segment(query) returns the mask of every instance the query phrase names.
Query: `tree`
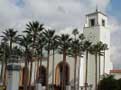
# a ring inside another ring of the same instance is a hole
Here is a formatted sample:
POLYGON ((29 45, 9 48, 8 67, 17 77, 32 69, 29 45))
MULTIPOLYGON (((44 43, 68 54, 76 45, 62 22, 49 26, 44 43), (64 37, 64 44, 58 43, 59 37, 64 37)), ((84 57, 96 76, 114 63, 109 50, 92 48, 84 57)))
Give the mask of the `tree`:
POLYGON ((52 83, 53 87, 52 85, 53 90, 54 90, 54 72, 55 60, 55 54, 57 49, 59 45, 59 36, 57 35, 56 34, 53 38, 51 46, 52 50, 53 59, 52 64, 52 83))
POLYGON ((117 90, 121 90, 121 78, 117 80, 117 88, 118 86, 117 90))
POLYGON ((40 69, 37 69, 40 71, 37 71, 37 75, 36 76, 37 78, 35 79, 38 79, 38 80, 35 81, 40 82, 41 81, 40 79, 39 81, 38 77, 41 77, 41 73, 38 72, 41 72, 41 68, 43 55, 43 50, 46 44, 45 38, 42 33, 41 33, 38 38, 37 45, 38 43, 37 50, 38 59, 37 62, 38 60, 38 65, 36 66, 40 69))
POLYGON ((78 33, 79 35, 78 29, 74 29, 72 32, 72 34, 74 35, 75 41, 77 38, 78 33))
POLYGON ((99 81, 100 79, 100 74, 101 74, 100 69, 101 65, 100 67, 101 62, 100 64, 101 60, 101 56, 103 56, 103 51, 102 53, 104 46, 103 41, 102 43, 101 41, 97 43, 98 45, 99 50, 98 51, 99 63, 99 81))
MULTIPOLYGON (((98 83, 98 79, 97 76, 98 74, 97 74, 98 72, 97 72, 97 69, 98 67, 97 67, 97 61, 99 56, 100 57, 99 55, 100 55, 102 49, 103 43, 102 42, 97 42, 97 43, 92 45, 90 52, 91 54, 95 55, 95 90, 97 90, 97 83, 98 83)), ((101 76, 99 75, 99 76, 101 76)), ((99 61, 100 62, 100 61, 99 61)), ((99 66, 100 66, 100 65, 99 66)), ((100 69, 100 68, 99 68, 100 69)), ((100 71, 100 70, 99 71, 100 71)), ((99 73, 100 74, 100 73, 99 73)))
MULTIPOLYGON (((32 58, 35 57, 36 57, 36 49, 37 45, 36 47, 37 41, 37 39, 42 30, 44 29, 43 24, 41 24, 37 21, 32 21, 34 22, 28 22, 30 23, 26 24, 26 30, 24 32, 26 33, 31 37, 32 41, 32 47, 31 45, 32 49, 32 58)), ((30 64, 31 62, 30 67, 30 75, 29 88, 31 90, 31 81, 32 75, 32 71, 33 63, 32 65, 33 60, 31 60, 30 64)))
POLYGON ((108 50, 108 45, 104 43, 102 49, 103 47, 104 55, 104 59, 103 63, 104 61, 103 66, 103 74, 105 74, 105 58, 106 54, 105 56, 105 51, 108 50))
POLYGON ((78 38, 79 37, 78 33, 79 35, 78 29, 74 29, 72 32, 72 33, 74 37, 73 39, 72 37, 72 40, 70 44, 70 48, 68 50, 68 55, 74 58, 74 89, 76 89, 76 69, 77 63, 77 59, 79 52, 78 51, 80 47, 80 42, 78 38), (78 36, 78 37, 77 38, 77 36, 78 36))
POLYGON ((55 30, 45 30, 43 33, 43 34, 45 38, 46 44, 45 48, 47 51, 47 66, 46 79, 46 90, 50 89, 49 88, 48 82, 49 74, 49 62, 50 54, 51 46, 53 39, 55 35, 55 30))
POLYGON ((8 45, 4 42, 1 42, 0 48, 0 52, 1 66, 1 71, 0 80, 3 81, 4 85, 5 84, 5 80, 6 72, 5 68, 6 68, 9 54, 9 49, 8 45), (4 77, 3 78, 3 76, 4 76, 4 77))
POLYGON ((24 32, 28 34, 30 37, 31 35, 32 43, 32 48, 33 50, 35 55, 36 46, 37 42, 37 40, 40 34, 44 29, 44 25, 39 23, 38 21, 34 21, 32 22, 28 22, 30 23, 26 24, 26 30, 24 32))
MULTIPOLYGON (((76 90, 76 86, 77 84, 76 84, 77 79, 76 78, 77 78, 77 75, 76 74, 77 72, 76 71, 77 71, 77 57, 79 57, 79 66, 80 66, 80 59, 82 56, 83 55, 84 49, 83 47, 84 45, 83 44, 84 44, 84 40, 85 38, 83 34, 78 35, 78 38, 76 34, 79 34, 77 33, 78 32, 77 29, 74 29, 74 31, 72 33, 74 33, 74 39, 72 39, 71 43, 70 43, 70 48, 68 49, 68 55, 74 58, 74 61, 75 63, 74 63, 74 89, 76 90), (74 32, 75 32, 75 33, 74 32)), ((79 69, 78 72, 80 72, 80 68, 78 68, 79 69)), ((79 81, 78 81, 78 84, 79 84, 79 81)), ((78 86, 79 86, 79 85, 78 86)))
POLYGON ((100 81, 98 86, 98 90, 121 90, 117 87, 121 86, 117 84, 117 80, 113 78, 115 77, 111 75, 107 75, 109 76, 104 76, 102 80, 100 81))
POLYGON ((2 39, 2 40, 4 43, 5 44, 6 44, 4 48, 4 57, 3 55, 4 59, 5 61, 6 59, 5 64, 4 77, 4 82, 3 82, 5 85, 6 77, 6 70, 8 59, 13 53, 12 51, 13 43, 16 43, 19 38, 19 35, 17 35, 17 31, 16 31, 12 28, 10 28, 6 30, 2 33, 4 35, 1 35, 2 39), (8 47, 6 47, 6 46, 8 42, 8 47))
POLYGON ((72 34, 73 34, 75 38, 74 39, 71 43, 71 48, 72 52, 74 55, 73 54, 75 63, 74 68, 74 89, 76 90, 76 71, 77 61, 77 57, 79 53, 78 51, 80 47, 80 43, 78 39, 77 41, 77 35, 79 34, 78 29, 74 29, 72 32, 72 34))
POLYGON ((1 47, 0 45, 0 57, 1 67, 0 80, 1 81, 3 81, 3 74, 4 62, 3 55, 4 57, 4 51, 1 47))
POLYGON ((72 40, 68 34, 61 34, 61 36, 59 38, 59 47, 58 47, 60 51, 63 55, 63 60, 62 73, 62 88, 60 89, 64 90, 65 88, 65 81, 64 77, 65 73, 64 75, 65 69, 65 65, 66 61, 67 51, 70 46, 70 44, 71 40, 72 40))
POLYGON ((13 30, 15 29, 9 28, 11 29, 6 29, 8 30, 4 31, 2 36, 0 37, 4 37, 2 38, 3 40, 4 41, 9 43, 9 51, 11 55, 12 53, 12 49, 13 43, 16 43, 19 38, 19 35, 17 35, 17 31, 13 30))
POLYGON ((85 90, 87 90, 87 84, 88 86, 87 80, 88 68, 88 55, 90 51, 90 48, 92 44, 91 42, 86 40, 84 43, 83 50, 85 50, 86 54, 86 65, 85 69, 86 67, 85 71, 86 69, 85 74, 85 90))
POLYGON ((29 71, 28 73, 28 64, 32 57, 31 58, 31 53, 30 48, 31 44, 32 40, 31 42, 31 38, 28 34, 27 36, 22 36, 19 40, 18 44, 24 49, 24 50, 23 54, 24 52, 23 57, 26 59, 24 61, 25 65, 24 76, 25 74, 24 86, 24 90, 27 90, 28 80, 29 73, 28 75, 29 71))
POLYGON ((74 40, 72 40, 70 45, 71 45, 68 51, 68 53, 70 56, 74 58, 74 90, 76 90, 76 80, 77 80, 76 78, 77 74, 76 76, 76 71, 77 67, 76 69, 77 65, 77 58, 79 54, 78 50, 80 50, 80 43, 78 39, 74 40))
POLYGON ((80 86, 79 87, 80 76, 80 72, 81 60, 82 56, 83 57, 85 49, 84 48, 84 44, 85 38, 84 34, 80 34, 79 37, 79 39, 81 43, 80 42, 81 45, 78 51, 79 53, 78 57, 79 55, 79 61, 78 74, 78 90, 80 86))

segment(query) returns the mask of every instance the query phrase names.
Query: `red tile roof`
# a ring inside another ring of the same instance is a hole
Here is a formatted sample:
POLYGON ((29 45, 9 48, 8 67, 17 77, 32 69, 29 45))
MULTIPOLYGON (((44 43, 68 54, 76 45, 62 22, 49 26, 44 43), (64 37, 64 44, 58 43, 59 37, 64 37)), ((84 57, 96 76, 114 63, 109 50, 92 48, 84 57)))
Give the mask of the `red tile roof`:
POLYGON ((116 70, 110 70, 110 73, 121 73, 121 69, 116 69, 118 70, 114 69, 116 70))

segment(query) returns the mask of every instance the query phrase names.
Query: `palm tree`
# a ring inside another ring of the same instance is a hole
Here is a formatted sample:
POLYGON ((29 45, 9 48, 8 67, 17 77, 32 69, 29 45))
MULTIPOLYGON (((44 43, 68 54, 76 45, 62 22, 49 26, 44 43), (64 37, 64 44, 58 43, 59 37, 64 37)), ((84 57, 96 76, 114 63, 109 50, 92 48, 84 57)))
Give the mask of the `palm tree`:
POLYGON ((61 36, 59 38, 59 48, 63 55, 63 61, 62 74, 62 90, 66 89, 65 88, 65 78, 64 80, 65 76, 65 72, 64 74, 65 70, 65 65, 66 61, 67 51, 70 46, 70 43, 72 39, 70 38, 68 34, 61 34, 61 36))
POLYGON ((95 90, 97 90, 97 63, 98 51, 98 46, 99 45, 95 44, 91 47, 91 52, 90 50, 91 54, 94 54, 95 56, 95 90))
POLYGON ((20 62, 20 59, 23 55, 23 49, 22 48, 18 46, 14 46, 12 49, 14 57, 15 56, 17 56, 17 61, 14 61, 18 63, 20 62))
POLYGON ((87 84, 88 86, 87 79, 88 74, 87 76, 88 72, 88 55, 90 51, 90 48, 92 44, 90 41, 85 41, 84 43, 83 50, 85 50, 86 54, 86 64, 85 71, 86 69, 85 74, 85 90, 87 90, 87 84))
POLYGON ((3 52, 5 53, 4 56, 5 54, 4 59, 5 60, 7 60, 6 63, 5 64, 4 77, 4 83, 5 85, 6 77, 6 68, 8 60, 7 59, 11 56, 9 55, 12 55, 13 52, 12 51, 13 43, 16 43, 19 38, 19 35, 17 35, 17 31, 13 30, 15 29, 10 28, 6 30, 2 33, 4 34, 2 36, 1 34, 2 40, 4 43, 8 43, 9 44, 9 48, 8 46, 7 48, 5 44, 4 50, 7 50, 3 52))
POLYGON ((78 39, 77 41, 77 35, 79 34, 78 29, 74 29, 72 32, 72 33, 74 36, 74 40, 72 42, 71 46, 71 50, 73 50, 72 53, 73 51, 75 64, 74 67, 74 90, 76 90, 76 70, 77 62, 78 50, 80 47, 80 43, 78 39))
POLYGON ((103 63, 104 61, 103 66, 103 74, 105 74, 105 51, 108 50, 108 45, 104 43, 103 46, 104 55, 104 59, 103 63))
POLYGON ((78 50, 79 56, 78 54, 79 59, 79 63, 78 72, 78 88, 79 90, 79 86, 80 76, 80 72, 81 60, 82 56, 83 57, 85 49, 84 48, 84 44, 85 38, 84 34, 80 34, 79 36, 80 44, 81 45, 79 49, 78 50))
POLYGON ((59 39, 58 41, 59 37, 60 36, 55 35, 53 38, 51 46, 52 50, 53 57, 52 66, 52 83, 53 87, 52 85, 53 90, 54 90, 54 72, 55 60, 55 51, 57 50, 59 43, 58 45, 59 39))
POLYGON ((55 31, 56 30, 45 30, 43 33, 43 34, 45 38, 46 44, 45 48, 47 51, 47 66, 46 79, 46 90, 50 89, 49 88, 48 82, 49 74, 49 63, 50 53, 52 41, 54 37, 55 31))
POLYGON ((38 61, 38 65, 36 66, 40 69, 37 69, 40 71, 37 71, 36 78, 37 76, 36 80, 37 79, 36 81, 38 82, 42 81, 37 78, 40 77, 41 77, 41 73, 38 72, 41 72, 41 68, 43 56, 43 50, 46 44, 45 37, 44 38, 43 33, 41 33, 38 38, 38 42, 37 43, 38 45, 37 49, 38 61))
POLYGON ((9 51, 10 49, 9 53, 10 51, 12 55, 12 51, 13 43, 16 43, 19 37, 19 35, 17 35, 17 31, 13 30, 15 29, 9 28, 11 29, 6 29, 8 30, 4 31, 2 36, 0 36, 4 38, 2 38, 3 40, 4 41, 9 43, 9 51))
MULTIPOLYGON (((97 82, 98 82, 98 78, 97 78, 97 60, 98 60, 98 55, 100 55, 100 53, 102 49, 102 46, 103 45, 102 42, 98 42, 98 43, 92 45, 90 52, 91 54, 95 55, 95 90, 97 90, 97 82)), ((100 61, 99 61, 100 62, 100 61)), ((100 66, 100 65, 99 66, 100 66)), ((99 68, 100 69, 100 68, 99 68)), ((100 71, 100 70, 99 71, 100 71)))
POLYGON ((121 90, 120 87, 120 82, 119 84, 118 80, 115 79, 113 75, 106 75, 108 76, 104 76, 102 80, 99 82, 98 89, 96 90, 121 90))
MULTIPOLYGON (((34 55, 32 57, 36 56, 36 49, 37 45, 36 47, 37 41, 37 37, 38 39, 39 35, 43 29, 44 29, 43 24, 39 24, 39 22, 38 21, 34 21, 32 22, 28 22, 30 23, 26 24, 26 30, 24 32, 28 34, 30 37, 31 35, 32 43, 32 53, 33 51, 32 55, 34 55)), ((31 84, 32 73, 33 63, 32 65, 33 60, 31 60, 30 69, 30 77, 29 86, 30 90, 31 90, 31 86, 30 88, 31 84)))
POLYGON ((99 41, 101 42, 98 42, 98 46, 99 48, 98 52, 99 62, 99 79, 100 81, 100 77, 101 71, 100 73, 101 68, 100 70, 101 65, 100 67, 101 61, 101 56, 103 56, 103 51, 102 53, 103 47, 103 42, 99 41))
POLYGON ((74 29, 72 32, 72 34, 74 35, 75 41, 77 38, 78 33, 79 35, 78 29, 74 29))
POLYGON ((3 75, 4 71, 3 73, 4 69, 5 63, 7 63, 7 60, 5 58, 5 53, 6 55, 5 51, 6 53, 5 47, 5 43, 3 41, 0 46, 0 57, 1 65, 1 69, 0 80, 3 81, 3 75))
POLYGON ((40 34, 44 29, 44 25, 39 23, 38 21, 32 21, 34 22, 30 22, 27 24, 25 25, 27 26, 25 31, 23 31, 32 37, 32 48, 34 52, 35 55, 35 50, 37 42, 37 40, 40 34))
POLYGON ((24 49, 24 54, 23 54, 25 59, 24 64, 25 62, 25 68, 24 73, 25 77, 24 84, 24 90, 27 90, 28 80, 28 75, 29 77, 28 70, 28 64, 32 57, 31 56, 30 47, 32 40, 31 42, 31 38, 28 34, 27 36, 22 36, 19 40, 19 42, 18 42, 20 46, 24 49))
POLYGON ((1 82, 3 79, 3 70, 4 64, 3 55, 4 53, 0 47, 0 57, 1 67, 0 80, 1 82))
POLYGON ((78 50, 80 50, 80 43, 78 39, 74 40, 72 40, 70 45, 72 45, 70 47, 72 48, 69 48, 68 53, 70 56, 74 58, 74 90, 76 90, 76 75, 77 77, 76 72, 77 62, 77 58, 79 54, 78 50))

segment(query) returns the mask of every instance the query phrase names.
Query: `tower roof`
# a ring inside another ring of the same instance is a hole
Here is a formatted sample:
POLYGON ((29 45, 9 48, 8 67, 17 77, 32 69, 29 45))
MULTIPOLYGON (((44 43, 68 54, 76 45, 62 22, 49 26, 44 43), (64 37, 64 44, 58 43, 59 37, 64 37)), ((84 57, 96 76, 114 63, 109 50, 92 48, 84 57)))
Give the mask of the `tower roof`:
POLYGON ((107 15, 97 9, 96 10, 96 11, 92 13, 87 14, 86 16, 91 16, 99 13, 107 17, 107 15))

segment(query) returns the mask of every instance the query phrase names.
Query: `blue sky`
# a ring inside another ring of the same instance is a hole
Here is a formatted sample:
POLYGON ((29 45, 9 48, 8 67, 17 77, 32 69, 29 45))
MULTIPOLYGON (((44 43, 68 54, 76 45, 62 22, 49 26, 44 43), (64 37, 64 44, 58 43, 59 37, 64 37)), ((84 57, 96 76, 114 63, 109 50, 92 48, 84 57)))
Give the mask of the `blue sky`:
POLYGON ((24 1, 22 0, 16 0, 16 5, 22 7, 24 5, 24 1))
POLYGON ((107 10, 108 14, 109 14, 115 17, 116 18, 121 20, 121 0, 111 0, 108 6, 107 10))

